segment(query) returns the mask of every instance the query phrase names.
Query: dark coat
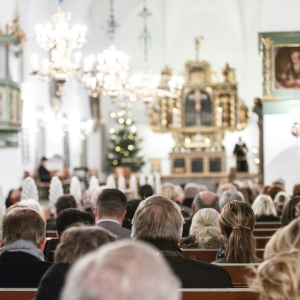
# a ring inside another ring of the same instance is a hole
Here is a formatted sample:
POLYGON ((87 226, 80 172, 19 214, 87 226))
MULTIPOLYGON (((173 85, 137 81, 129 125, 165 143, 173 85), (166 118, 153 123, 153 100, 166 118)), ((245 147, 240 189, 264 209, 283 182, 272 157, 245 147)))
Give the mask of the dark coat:
POLYGON ((210 264, 198 261, 185 258, 184 257, 182 252, 176 243, 164 242, 153 242, 152 240, 151 244, 155 246, 160 250, 161 250, 176 275, 178 276, 182 283, 182 288, 233 288, 230 276, 226 269, 210 264))
POLYGON ((59 300, 60 294, 64 285, 66 276, 68 271, 70 267, 70 264, 58 263, 54 263, 44 275, 38 287, 37 295, 35 299, 36 300, 59 300))
POLYGON ((0 288, 37 288, 40 281, 42 277, 51 265, 51 263, 45 262, 40 260, 34 256, 24 252, 4 252, 0 257, 0 288))
POLYGON ((54 262, 54 254, 57 247, 60 241, 59 239, 49 239, 51 240, 47 240, 45 247, 44 252, 45 261, 50 262, 54 262))
POLYGON ((51 181, 51 177, 49 171, 42 165, 41 164, 38 170, 39 175, 41 183, 42 182, 49 182, 51 181))
POLYGON ((96 225, 100 227, 105 229, 117 237, 118 240, 125 239, 131 239, 131 231, 126 228, 121 227, 121 225, 116 222, 112 221, 98 221, 96 225))

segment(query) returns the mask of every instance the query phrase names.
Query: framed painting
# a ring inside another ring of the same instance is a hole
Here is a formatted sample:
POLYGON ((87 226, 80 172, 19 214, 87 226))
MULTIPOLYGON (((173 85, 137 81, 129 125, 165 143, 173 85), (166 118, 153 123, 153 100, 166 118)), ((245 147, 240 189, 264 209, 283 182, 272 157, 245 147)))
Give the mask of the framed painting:
POLYGON ((300 32, 266 32, 260 33, 260 49, 263 56, 263 100, 270 101, 279 100, 294 100, 299 99, 300 95, 300 32))
POLYGON ((300 95, 300 31, 294 31, 292 32, 263 32, 259 34, 260 48, 263 58, 263 101, 289 100, 294 100, 299 99, 300 95))

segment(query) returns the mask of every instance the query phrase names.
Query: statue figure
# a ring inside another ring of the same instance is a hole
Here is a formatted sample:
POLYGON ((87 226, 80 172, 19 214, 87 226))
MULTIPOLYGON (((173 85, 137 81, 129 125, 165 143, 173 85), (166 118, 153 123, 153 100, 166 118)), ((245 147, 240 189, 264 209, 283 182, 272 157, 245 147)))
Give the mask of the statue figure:
POLYGON ((233 154, 236 155, 236 159, 237 171, 240 172, 248 172, 248 166, 247 161, 246 154, 248 151, 246 144, 242 141, 241 137, 239 137, 239 140, 234 149, 233 154))

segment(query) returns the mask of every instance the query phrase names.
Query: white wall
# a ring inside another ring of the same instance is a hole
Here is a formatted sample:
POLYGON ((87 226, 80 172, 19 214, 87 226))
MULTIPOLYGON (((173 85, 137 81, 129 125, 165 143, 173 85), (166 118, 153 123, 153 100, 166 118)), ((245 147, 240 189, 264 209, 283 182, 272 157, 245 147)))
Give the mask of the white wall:
POLYGON ((275 180, 282 177, 286 182, 286 188, 288 193, 292 194, 292 189, 294 184, 299 184, 300 178, 300 140, 291 134, 291 128, 293 124, 293 120, 290 115, 286 114, 287 115, 264 115, 264 147, 265 154, 264 158, 265 166, 265 184, 270 185, 275 180))

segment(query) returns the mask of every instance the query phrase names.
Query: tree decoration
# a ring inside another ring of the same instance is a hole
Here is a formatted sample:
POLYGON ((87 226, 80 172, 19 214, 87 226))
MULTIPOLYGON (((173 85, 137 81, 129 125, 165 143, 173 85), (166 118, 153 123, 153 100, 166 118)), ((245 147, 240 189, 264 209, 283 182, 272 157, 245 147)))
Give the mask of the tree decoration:
POLYGON ((118 111, 111 113, 111 117, 115 120, 118 125, 116 127, 118 128, 111 128, 109 131, 111 136, 109 150, 108 159, 110 163, 110 169, 116 167, 125 166, 130 167, 133 172, 138 172, 145 163, 143 157, 143 153, 140 148, 140 146, 142 139, 138 137, 137 129, 131 116, 131 112, 126 111, 132 107, 132 101, 128 100, 127 103, 124 99, 117 104, 118 111))
POLYGON ((21 199, 33 199, 37 201, 39 200, 38 192, 37 187, 35 181, 30 177, 26 177, 23 182, 22 187, 21 199))
POLYGON ((49 204, 51 213, 54 215, 56 214, 56 210, 55 205, 57 201, 60 196, 63 196, 63 186, 61 180, 56 176, 54 176, 51 180, 50 184, 49 193, 49 204))

